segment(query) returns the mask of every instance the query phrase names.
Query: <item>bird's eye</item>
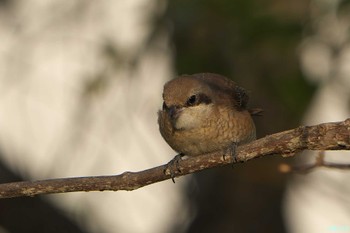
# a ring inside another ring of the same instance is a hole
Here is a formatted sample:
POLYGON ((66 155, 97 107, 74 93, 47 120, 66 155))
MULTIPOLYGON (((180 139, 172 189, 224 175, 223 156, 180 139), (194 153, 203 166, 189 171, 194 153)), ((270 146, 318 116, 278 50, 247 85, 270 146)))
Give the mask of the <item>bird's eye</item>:
POLYGON ((167 108, 167 104, 166 106, 165 102, 163 102, 162 109, 162 110, 166 110, 167 108))
POLYGON ((196 102, 197 98, 196 95, 192 95, 187 101, 187 103, 186 101, 187 106, 193 106, 196 102))

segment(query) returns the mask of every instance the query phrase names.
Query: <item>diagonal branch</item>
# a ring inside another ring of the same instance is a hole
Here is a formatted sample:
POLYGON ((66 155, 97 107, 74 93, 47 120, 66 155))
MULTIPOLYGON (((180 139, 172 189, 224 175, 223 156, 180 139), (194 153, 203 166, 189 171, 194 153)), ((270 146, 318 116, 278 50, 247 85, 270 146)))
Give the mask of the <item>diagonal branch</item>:
MULTIPOLYGON (((350 118, 342 122, 327 123, 311 126, 301 126, 295 129, 290 130, 270 135, 245 145, 239 146, 236 151, 237 155, 237 161, 233 160, 232 156, 223 152, 217 152, 188 158, 180 161, 177 169, 173 171, 176 177, 181 176, 214 167, 222 166, 236 162, 245 162, 252 159, 264 156, 279 154, 285 157, 293 156, 298 152, 304 150, 350 150, 350 118)), ((0 184, 0 198, 8 198, 26 196, 33 196, 41 194, 64 193, 68 192, 89 191, 114 191, 125 190, 130 191, 158 182, 171 178, 169 166, 164 165, 137 172, 125 172, 119 175, 109 176, 80 177, 55 179, 36 181, 29 181, 0 184)))

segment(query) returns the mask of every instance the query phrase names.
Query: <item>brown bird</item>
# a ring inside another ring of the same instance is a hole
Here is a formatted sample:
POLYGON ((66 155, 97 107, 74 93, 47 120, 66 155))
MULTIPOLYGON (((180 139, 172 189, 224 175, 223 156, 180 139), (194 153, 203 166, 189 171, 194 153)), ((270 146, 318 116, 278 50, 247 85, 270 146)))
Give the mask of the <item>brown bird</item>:
POLYGON ((166 83, 164 87, 163 96, 164 101, 162 110, 158 111, 158 120, 160 132, 167 143, 176 151, 183 155, 193 156, 197 155, 231 148, 241 144, 247 143, 255 139, 256 135, 255 126, 250 113, 247 109, 248 96, 245 90, 226 77, 217 74, 207 73, 201 73, 190 75, 183 75, 166 83))

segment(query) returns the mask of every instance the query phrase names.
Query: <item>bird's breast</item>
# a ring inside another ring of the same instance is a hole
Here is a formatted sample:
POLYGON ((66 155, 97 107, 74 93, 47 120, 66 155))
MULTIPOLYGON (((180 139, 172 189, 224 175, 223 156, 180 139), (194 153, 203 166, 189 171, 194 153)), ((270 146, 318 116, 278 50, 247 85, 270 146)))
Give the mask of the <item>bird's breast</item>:
POLYGON ((198 109, 194 112, 183 110, 174 124, 166 112, 160 111, 158 120, 161 134, 167 142, 175 151, 183 153, 187 155, 195 155, 212 152, 226 148, 234 143, 240 144, 248 142, 255 139, 255 127, 250 115, 247 111, 237 111, 230 108, 218 107, 207 109, 198 109))

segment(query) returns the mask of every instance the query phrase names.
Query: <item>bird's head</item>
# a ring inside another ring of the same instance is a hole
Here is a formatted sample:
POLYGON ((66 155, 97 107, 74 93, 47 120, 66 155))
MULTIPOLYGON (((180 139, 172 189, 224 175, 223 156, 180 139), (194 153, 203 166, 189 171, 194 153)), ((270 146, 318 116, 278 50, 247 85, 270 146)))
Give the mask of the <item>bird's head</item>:
POLYGON ((162 110, 166 112, 175 130, 184 130, 199 127, 211 113, 215 101, 212 90, 206 82, 195 77, 187 75, 184 75, 176 79, 172 80, 165 84, 163 94, 164 101, 162 110))

